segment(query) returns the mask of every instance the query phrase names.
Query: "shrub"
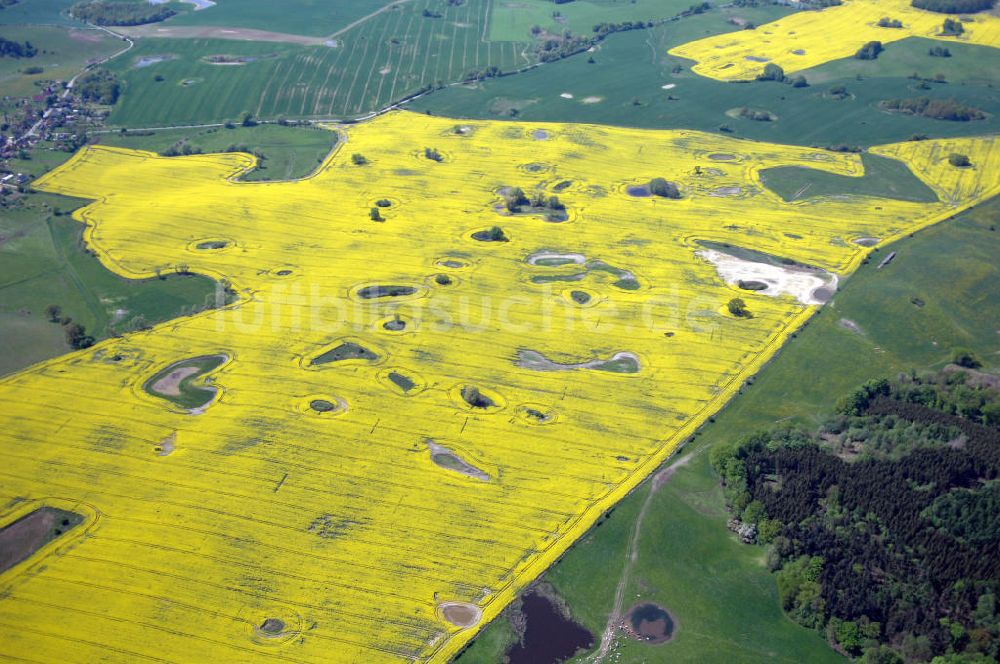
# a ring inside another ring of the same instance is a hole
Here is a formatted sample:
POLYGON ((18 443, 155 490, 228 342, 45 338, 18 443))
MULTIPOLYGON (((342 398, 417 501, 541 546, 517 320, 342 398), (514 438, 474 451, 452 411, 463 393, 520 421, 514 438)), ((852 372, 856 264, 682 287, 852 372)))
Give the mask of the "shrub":
POLYGON ((651 194, 660 197, 674 199, 681 199, 681 192, 675 183, 666 180, 660 177, 656 177, 651 180, 648 186, 651 194))
POLYGON ((769 122, 773 120, 773 117, 770 112, 763 110, 756 110, 746 107, 742 107, 739 112, 739 116, 742 118, 754 121, 763 122, 769 122))
POLYGON ((934 46, 929 49, 928 54, 933 57, 951 57, 950 50, 946 47, 938 46, 934 46))
POLYGON ((424 152, 424 156, 428 159, 439 163, 444 161, 444 157, 437 149, 433 148, 425 147, 424 152))
POLYGON ((962 168, 971 166, 971 163, 967 155, 956 153, 950 154, 948 159, 949 163, 953 166, 962 168))
POLYGON ((797 88, 804 88, 809 86, 808 82, 806 78, 802 75, 798 75, 793 79, 792 83, 792 87, 797 88))
POLYGON ((952 362, 957 365, 965 368, 976 369, 981 367, 982 363, 973 351, 965 348, 955 348, 952 353, 952 362))
POLYGON ((381 222, 385 220, 381 215, 378 207, 371 207, 370 210, 370 218, 372 221, 381 222))
POLYGON ((891 19, 887 17, 884 17, 879 20, 877 24, 879 27, 892 28, 902 28, 903 26, 902 22, 897 19, 891 19))
POLYGON ((362 154, 358 153, 353 153, 351 159, 353 164, 359 166, 367 164, 368 160, 362 154))

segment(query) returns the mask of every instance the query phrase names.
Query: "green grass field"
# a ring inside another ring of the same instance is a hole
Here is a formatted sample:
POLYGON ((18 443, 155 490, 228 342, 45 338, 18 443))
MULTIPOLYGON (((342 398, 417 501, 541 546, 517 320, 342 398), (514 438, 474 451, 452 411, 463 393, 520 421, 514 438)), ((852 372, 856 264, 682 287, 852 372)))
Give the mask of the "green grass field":
POLYGON ((55 25, 81 27, 83 24, 70 18, 66 12, 77 0, 21 0, 17 3, 0 11, 0 25, 11 24, 11 25, 24 24, 55 25))
POLYGON ((494 65, 508 70, 527 62, 521 54, 525 44, 486 42, 482 37, 487 21, 488 0, 470 0, 459 6, 449 6, 439 0, 417 0, 396 6, 342 35, 336 47, 196 39, 142 39, 127 57, 113 63, 112 68, 124 78, 127 88, 108 121, 115 126, 145 127, 216 122, 248 110, 262 118, 297 117, 352 118, 382 107, 425 86, 461 80, 467 73, 494 65), (212 55, 228 55, 256 59, 241 65, 212 65, 203 59, 212 55), (175 58, 143 68, 134 68, 139 58, 167 55, 175 58), (421 16, 424 8, 442 13, 441 19, 421 16))
POLYGON ((191 10, 189 5, 184 5, 189 9, 166 21, 165 25, 217 26, 231 28, 248 28, 311 36, 326 36, 389 4, 391 0, 354 0, 334 2, 327 0, 216 0, 216 6, 196 11, 191 10))
POLYGON ((95 139, 101 144, 147 150, 161 153, 182 140, 206 153, 223 151, 232 146, 246 146, 250 152, 260 151, 266 158, 260 166, 242 178, 249 181, 293 179, 311 174, 335 146, 337 136, 335 132, 316 127, 287 127, 279 125, 258 125, 253 127, 183 129, 157 131, 149 135, 141 135, 112 133, 99 135, 95 139))
POLYGON ((846 195, 871 196, 918 202, 933 202, 938 200, 937 195, 925 184, 915 176, 905 164, 896 160, 865 153, 860 156, 865 169, 863 177, 857 178, 801 167, 780 167, 761 171, 761 181, 770 189, 787 201, 823 196, 846 195))
POLYGON ((1000 86, 1000 69, 996 66, 995 57, 989 57, 989 51, 983 47, 957 42, 943 43, 939 40, 910 38, 888 44, 876 60, 863 60, 855 58, 847 58, 802 72, 810 82, 818 84, 861 77, 885 77, 904 78, 915 74, 923 78, 933 78, 940 73, 949 84, 963 84, 981 86, 1000 86), (947 58, 929 56, 928 50, 934 46, 948 48, 952 56, 947 58))
POLYGON ((54 209, 67 213, 85 202, 47 194, 31 194, 17 209, 5 209, 0 220, 0 376, 69 351, 61 326, 48 320, 44 309, 51 304, 60 305, 64 315, 85 326, 89 334, 99 338, 178 317, 199 307, 214 303, 216 294, 214 281, 204 277, 175 275, 162 280, 126 280, 111 273, 93 256, 83 251, 80 244, 83 226, 66 215, 55 216, 54 209))
MULTIPOLYGON (((722 492, 705 452, 711 445, 728 442, 744 434, 786 422, 814 428, 830 413, 837 398, 869 379, 914 369, 940 369, 949 361, 952 347, 970 347, 984 360, 987 370, 1000 371, 1000 301, 995 296, 1000 277, 1000 198, 892 245, 898 257, 884 269, 876 269, 880 253, 848 280, 834 299, 785 348, 743 393, 674 458, 691 457, 653 498, 640 531, 638 558, 625 594, 627 607, 639 601, 654 601, 672 612, 680 626, 674 640, 658 647, 622 640, 619 651, 621 662, 815 662, 839 660, 817 634, 791 623, 780 612, 775 581, 764 565, 765 548, 742 545, 726 530, 722 492)), ((544 577, 567 601, 574 616, 598 635, 613 604, 614 586, 621 573, 625 549, 641 505, 649 491, 649 481, 618 505, 609 519, 586 536, 544 577)), ((488 627, 459 660, 462 664, 499 661, 513 633, 503 617, 488 627)))
MULTIPOLYGON (((687 128, 713 132, 726 124, 737 137, 809 145, 851 144, 863 146, 908 139, 915 134, 942 136, 980 134, 1000 131, 1000 98, 993 87, 978 85, 931 84, 931 90, 920 90, 916 81, 900 76, 862 78, 840 70, 850 66, 840 61, 815 69, 809 76, 818 79, 829 70, 826 83, 798 89, 778 83, 724 83, 697 76, 687 69, 690 62, 665 54, 673 45, 706 35, 737 29, 726 21, 733 16, 759 24, 778 17, 788 9, 765 7, 717 10, 645 30, 612 35, 602 43, 590 64, 586 55, 576 56, 513 76, 437 91, 410 104, 410 109, 442 115, 475 118, 511 117, 511 109, 517 109, 516 119, 524 121, 572 121, 655 128, 687 128), (889 114, 878 109, 878 102, 887 98, 917 96, 957 99, 993 114, 986 121, 952 122, 889 114), (769 110, 779 117, 774 123, 727 117, 726 110, 745 106, 769 110), (837 83, 845 85, 850 96, 839 101, 824 93, 837 83), (676 66, 685 70, 673 73, 676 66)), ((967 46, 948 59, 923 56, 926 68, 921 71, 929 77, 939 70, 948 74, 963 67, 962 62, 979 58, 984 64, 975 67, 983 72, 995 56, 991 48, 967 46)), ((886 55, 898 45, 889 45, 886 55)))
POLYGON ((94 30, 69 29, 55 26, 25 25, 14 27, 0 24, 0 36, 19 41, 30 41, 40 52, 33 58, 0 58, 0 96, 26 97, 36 94, 41 90, 34 82, 49 80, 68 80, 78 73, 88 62, 105 57, 123 49, 127 45, 102 32, 94 30), (43 73, 26 75, 21 71, 32 66, 43 67, 43 73))
POLYGON ((582 0, 556 5, 550 0, 492 0, 489 28, 489 38, 494 41, 525 41, 529 39, 531 28, 536 25, 549 32, 560 34, 567 29, 578 35, 591 34, 594 26, 602 22, 617 23, 627 21, 646 21, 667 18, 687 9, 692 3, 688 0, 582 0))

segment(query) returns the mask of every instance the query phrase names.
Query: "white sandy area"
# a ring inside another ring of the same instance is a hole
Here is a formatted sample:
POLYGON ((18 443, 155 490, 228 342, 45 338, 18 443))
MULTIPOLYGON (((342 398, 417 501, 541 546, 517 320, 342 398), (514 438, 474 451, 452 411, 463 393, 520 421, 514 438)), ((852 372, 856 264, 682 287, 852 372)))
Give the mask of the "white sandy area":
POLYGON ((823 288, 831 293, 835 291, 838 280, 836 275, 828 272, 810 270, 798 267, 786 268, 770 264, 754 262, 709 249, 703 249, 696 254, 714 265, 720 277, 729 284, 737 285, 739 281, 757 281, 767 284, 767 288, 756 292, 760 294, 776 297, 786 294, 794 297, 802 303, 807 305, 822 304, 827 300, 817 296, 816 291, 823 288))

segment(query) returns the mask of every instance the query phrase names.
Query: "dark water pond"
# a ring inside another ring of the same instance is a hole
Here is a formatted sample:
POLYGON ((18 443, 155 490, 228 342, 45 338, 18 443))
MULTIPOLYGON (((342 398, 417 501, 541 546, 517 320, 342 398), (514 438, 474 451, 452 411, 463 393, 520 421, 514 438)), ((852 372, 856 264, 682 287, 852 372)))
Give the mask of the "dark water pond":
POLYGON ((566 619, 556 606, 547 598, 535 592, 530 592, 522 597, 522 609, 526 624, 524 637, 521 643, 515 643, 507 652, 508 661, 512 664, 556 664, 565 661, 581 650, 590 649, 594 644, 594 637, 590 632, 571 620, 566 619))
POLYGON ((632 633, 637 639, 653 644, 662 643, 669 640, 673 636, 675 625, 673 618, 664 608, 652 603, 646 603, 635 606, 628 614, 626 619, 632 633))

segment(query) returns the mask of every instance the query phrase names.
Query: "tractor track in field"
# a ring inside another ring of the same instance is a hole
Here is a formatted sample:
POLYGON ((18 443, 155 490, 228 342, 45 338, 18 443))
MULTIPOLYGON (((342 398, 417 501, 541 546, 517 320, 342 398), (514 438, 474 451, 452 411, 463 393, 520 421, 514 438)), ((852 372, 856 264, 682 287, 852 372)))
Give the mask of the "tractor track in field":
POLYGON ((608 655, 614 642, 616 632, 619 628, 624 617, 623 610, 626 589, 631 578, 632 570, 638 558, 638 549, 643 523, 653 498, 672 476, 676 470, 687 464, 701 452, 700 451, 676 460, 654 474, 649 482, 649 488, 634 525, 625 554, 624 566, 615 591, 614 602, 604 629, 602 633, 597 651, 581 661, 585 664, 602 664, 608 655))

